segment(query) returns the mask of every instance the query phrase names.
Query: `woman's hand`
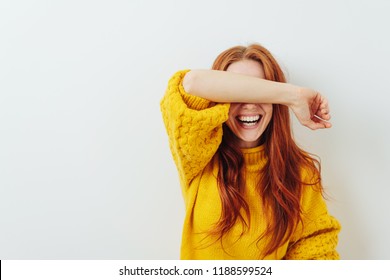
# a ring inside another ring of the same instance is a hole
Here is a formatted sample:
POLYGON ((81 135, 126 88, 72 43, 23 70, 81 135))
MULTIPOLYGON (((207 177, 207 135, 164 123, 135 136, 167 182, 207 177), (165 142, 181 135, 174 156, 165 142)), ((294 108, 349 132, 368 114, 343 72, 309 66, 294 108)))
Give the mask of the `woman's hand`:
POLYGON ((297 92, 293 102, 289 106, 296 116, 301 124, 313 130, 325 128, 329 128, 332 126, 329 121, 331 117, 328 103, 327 99, 317 92, 311 89, 305 88, 300 88, 297 92))

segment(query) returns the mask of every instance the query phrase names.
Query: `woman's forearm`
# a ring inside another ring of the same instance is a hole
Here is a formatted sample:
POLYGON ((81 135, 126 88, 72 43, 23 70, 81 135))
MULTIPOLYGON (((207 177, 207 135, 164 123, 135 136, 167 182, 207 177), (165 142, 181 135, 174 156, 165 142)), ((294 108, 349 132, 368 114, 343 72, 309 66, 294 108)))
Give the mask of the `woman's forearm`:
POLYGON ((188 94, 200 97, 218 103, 263 103, 280 104, 288 106, 294 113, 302 125, 304 125, 312 129, 329 128, 331 127, 328 101, 317 91, 307 88, 285 83, 276 82, 245 75, 238 74, 230 72, 213 70, 192 70, 186 73, 183 82, 184 89, 188 94))
POLYGON ((250 76, 238 74, 230 72, 213 70, 191 70, 185 75, 183 82, 183 86, 186 92, 192 95, 198 96, 214 102, 223 103, 270 103, 287 105, 291 105, 294 101, 295 96, 299 89, 297 86, 285 83, 275 82, 250 76))

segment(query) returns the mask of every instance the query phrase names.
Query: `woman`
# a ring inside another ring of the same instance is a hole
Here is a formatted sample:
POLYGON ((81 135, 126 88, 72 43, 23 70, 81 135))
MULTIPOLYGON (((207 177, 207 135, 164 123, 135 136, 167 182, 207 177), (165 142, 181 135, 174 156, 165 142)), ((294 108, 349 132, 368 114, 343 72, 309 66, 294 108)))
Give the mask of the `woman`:
POLYGON ((167 91, 161 102, 161 109, 170 144, 170 148, 179 173, 186 210, 182 239, 181 259, 340 259, 336 249, 340 226, 338 221, 328 213, 323 196, 319 162, 297 146, 292 137, 289 115, 289 107, 301 123, 314 130, 331 127, 328 101, 316 91, 287 83, 279 65, 267 49, 255 44, 247 47, 238 46, 226 50, 217 57, 211 70, 186 70, 177 72, 170 80, 167 91))

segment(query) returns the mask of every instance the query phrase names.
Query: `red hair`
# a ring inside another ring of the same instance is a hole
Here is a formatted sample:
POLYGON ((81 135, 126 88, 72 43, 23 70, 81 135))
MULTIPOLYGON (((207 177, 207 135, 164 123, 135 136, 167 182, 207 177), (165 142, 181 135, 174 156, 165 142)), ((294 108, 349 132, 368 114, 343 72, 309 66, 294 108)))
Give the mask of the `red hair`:
MULTIPOLYGON (((286 242, 293 233, 295 228, 301 221, 301 214, 300 203, 303 185, 317 185, 322 193, 319 161, 312 157, 297 146, 293 139, 288 106, 273 104, 273 116, 267 128, 262 135, 261 141, 264 145, 267 162, 263 169, 258 183, 259 203, 262 203, 267 211, 267 227, 264 233, 258 237, 258 241, 265 237, 270 241, 259 255, 263 257, 275 251, 286 242), (312 183, 302 182, 301 173, 303 169, 309 170, 309 174, 313 174, 312 183)), ((250 218, 249 207, 242 195, 243 190, 245 186, 243 170, 244 160, 235 136, 224 123, 223 128, 224 132, 222 142, 216 154, 219 159, 218 185, 222 206, 221 216, 214 228, 210 230, 210 234, 217 234, 222 243, 222 238, 233 226, 240 219, 247 229, 250 225, 250 218), (243 215, 241 209, 243 209, 247 219, 243 215)), ((226 71, 229 65, 239 60, 253 60, 259 62, 264 69, 265 79, 280 82, 286 82, 284 74, 277 62, 268 50, 256 43, 247 47, 239 46, 231 48, 221 53, 214 62, 212 69, 226 71)))

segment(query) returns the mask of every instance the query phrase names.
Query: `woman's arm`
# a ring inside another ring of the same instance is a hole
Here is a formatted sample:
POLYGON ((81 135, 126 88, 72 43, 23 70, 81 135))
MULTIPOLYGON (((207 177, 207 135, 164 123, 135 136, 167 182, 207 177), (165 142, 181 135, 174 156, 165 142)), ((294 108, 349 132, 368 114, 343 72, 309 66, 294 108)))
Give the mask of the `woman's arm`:
POLYGON ((211 101, 186 93, 182 85, 182 81, 188 70, 184 70, 176 72, 170 80, 165 94, 160 103, 163 119, 168 136, 171 152, 180 176, 180 180, 184 195, 186 194, 191 182, 205 167, 210 161, 216 152, 222 140, 223 129, 222 124, 227 121, 230 105, 229 103, 221 103, 211 106, 211 101))
POLYGON ((339 221, 335 218, 327 214, 323 215, 310 223, 306 225, 305 232, 300 239, 295 242, 290 244, 284 259, 291 260, 337 260, 341 258, 337 250, 338 240, 338 236, 341 229, 339 221))
POLYGON ((249 76, 230 72, 213 70, 191 70, 185 76, 183 82, 183 87, 187 93, 218 103, 269 103, 286 105, 292 110, 302 125, 304 125, 312 129, 327 128, 331 127, 330 121, 329 106, 327 100, 319 93, 311 89, 297 86, 292 84, 276 82, 249 76))
POLYGON ((340 222, 328 212, 326 201, 324 198, 324 193, 320 191, 320 187, 317 176, 307 169, 302 169, 302 182, 305 182, 302 190, 301 205, 301 223, 298 223, 294 233, 291 237, 285 257, 285 259, 299 259, 303 260, 316 259, 324 260, 329 259, 341 259, 337 250, 338 242, 338 238, 341 228, 340 222))

